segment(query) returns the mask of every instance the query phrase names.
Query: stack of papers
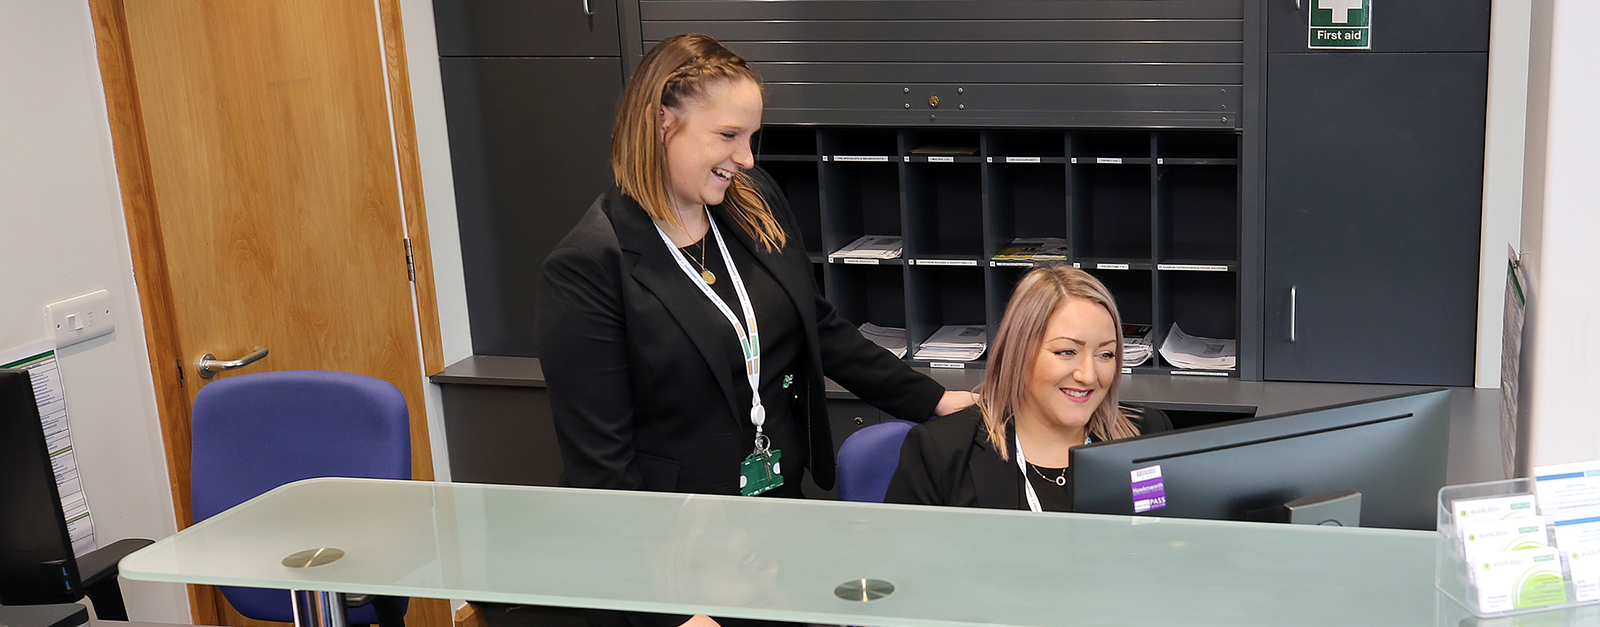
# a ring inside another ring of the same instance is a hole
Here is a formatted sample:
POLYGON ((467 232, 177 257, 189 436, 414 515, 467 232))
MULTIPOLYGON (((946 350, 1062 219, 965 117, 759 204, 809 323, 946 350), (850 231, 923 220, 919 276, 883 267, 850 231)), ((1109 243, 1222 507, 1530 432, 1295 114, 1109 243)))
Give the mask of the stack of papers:
POLYGON ((986 350, 987 332, 984 325, 947 325, 942 327, 920 346, 913 358, 918 360, 935 361, 972 361, 981 356, 986 350))
POLYGON ((906 328, 880 327, 869 322, 861 325, 859 329, 863 336, 894 354, 898 358, 903 358, 907 351, 906 328))
POLYGON ((1067 240, 1060 238, 1017 238, 1012 240, 1010 246, 995 255, 992 259, 1003 260, 1063 260, 1068 258, 1069 246, 1067 240))
POLYGON ((1149 359, 1153 352, 1152 325, 1132 324, 1123 324, 1123 368, 1129 368, 1141 365, 1149 359))
POLYGON ((1167 362, 1179 368, 1188 369, 1229 370, 1234 368, 1236 362, 1237 340, 1196 337, 1185 334, 1175 322, 1160 349, 1160 353, 1167 362))
POLYGON ((867 235, 859 238, 830 255, 830 260, 842 258, 875 259, 894 259, 900 257, 903 249, 902 238, 898 236, 885 236, 867 235))

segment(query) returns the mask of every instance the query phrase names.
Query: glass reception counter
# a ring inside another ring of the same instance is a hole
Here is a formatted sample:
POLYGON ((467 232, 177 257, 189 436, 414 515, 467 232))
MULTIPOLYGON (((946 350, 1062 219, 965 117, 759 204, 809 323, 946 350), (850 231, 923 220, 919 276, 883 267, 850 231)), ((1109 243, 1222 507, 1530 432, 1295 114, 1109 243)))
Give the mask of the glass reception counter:
POLYGON ((281 487, 152 545, 122 560, 121 575, 135 580, 293 589, 326 600, 333 593, 358 593, 767 619, 808 623, 883 627, 1101 625, 1453 625, 1467 613, 1434 590, 1434 532, 963 509, 738 497, 358 479, 314 479, 281 487), (286 557, 324 548, 315 566, 286 565, 286 557))

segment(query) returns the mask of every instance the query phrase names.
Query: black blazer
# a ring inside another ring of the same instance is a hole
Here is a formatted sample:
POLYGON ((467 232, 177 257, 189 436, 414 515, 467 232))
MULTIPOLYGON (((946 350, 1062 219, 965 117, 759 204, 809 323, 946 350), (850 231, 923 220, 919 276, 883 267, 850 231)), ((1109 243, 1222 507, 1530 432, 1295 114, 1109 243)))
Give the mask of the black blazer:
MULTIPOLYGON (((752 447, 740 434, 749 406, 737 407, 735 390, 748 387, 746 380, 733 378, 725 343, 733 341, 726 319, 705 316, 704 295, 683 275, 646 212, 616 187, 600 196, 544 263, 537 308, 538 342, 564 466, 563 481, 570 486, 682 492, 737 494, 738 465, 752 447)), ((891 415, 914 421, 926 420, 940 399, 943 387, 866 339, 818 293, 812 265, 801 241, 801 232, 781 191, 766 173, 755 168, 749 172, 789 237, 786 247, 770 254, 738 227, 721 229, 729 246, 745 246, 781 286, 795 306, 805 331, 804 367, 797 379, 794 418, 807 450, 783 453, 785 461, 803 459, 819 487, 833 486, 835 453, 824 401, 824 374, 891 415)), ((734 224, 719 205, 710 209, 722 225, 734 224)))
MULTIPOLYGON (((1007 509, 1026 509, 1021 504, 1023 479, 1015 461, 1002 460, 990 441, 979 411, 974 407, 913 427, 908 433, 902 448, 899 464, 887 490, 884 502, 1007 509)), ((1142 407, 1143 415, 1127 413, 1143 434, 1173 430, 1170 420, 1161 410, 1142 407)))

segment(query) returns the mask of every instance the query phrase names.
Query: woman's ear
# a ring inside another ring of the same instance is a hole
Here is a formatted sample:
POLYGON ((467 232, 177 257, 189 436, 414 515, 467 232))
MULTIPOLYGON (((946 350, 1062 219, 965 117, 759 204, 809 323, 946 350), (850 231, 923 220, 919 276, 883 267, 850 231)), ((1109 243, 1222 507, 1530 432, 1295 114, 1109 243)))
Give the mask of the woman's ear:
POLYGON ((659 110, 659 129, 663 142, 671 131, 679 122, 678 115, 671 107, 665 106, 661 106, 659 110))

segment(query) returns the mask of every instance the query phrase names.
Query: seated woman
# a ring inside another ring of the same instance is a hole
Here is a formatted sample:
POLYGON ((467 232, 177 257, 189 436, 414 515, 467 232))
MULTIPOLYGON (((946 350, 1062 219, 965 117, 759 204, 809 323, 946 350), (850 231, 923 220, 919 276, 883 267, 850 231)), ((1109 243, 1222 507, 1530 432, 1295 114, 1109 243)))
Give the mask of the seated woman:
POLYGON ((899 465, 889 485, 886 502, 1050 511, 1072 511, 1069 450, 1078 445, 1173 429, 1169 420, 1160 410, 1125 407, 1118 405, 1123 340, 1119 315, 1110 292, 1094 276, 1069 266, 1037 267, 1025 275, 1014 292, 993 343, 978 405, 912 428, 903 445, 899 465))

